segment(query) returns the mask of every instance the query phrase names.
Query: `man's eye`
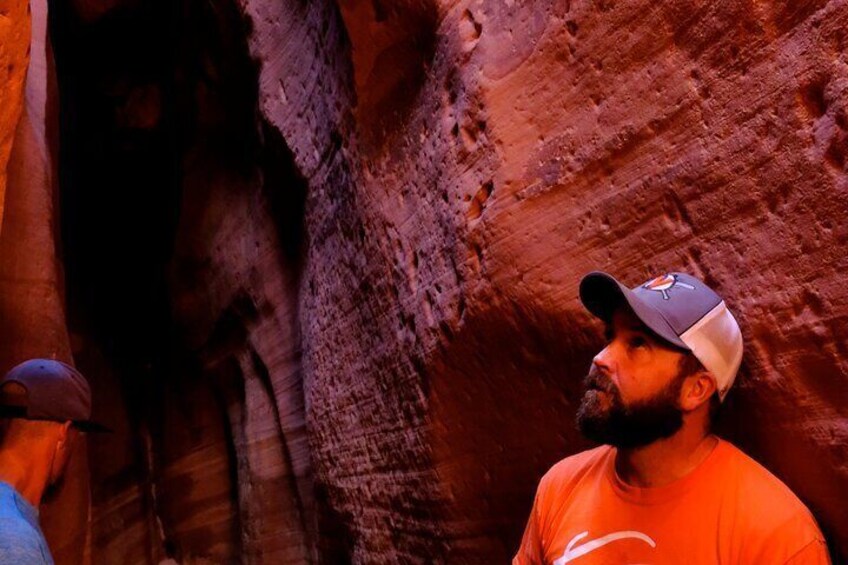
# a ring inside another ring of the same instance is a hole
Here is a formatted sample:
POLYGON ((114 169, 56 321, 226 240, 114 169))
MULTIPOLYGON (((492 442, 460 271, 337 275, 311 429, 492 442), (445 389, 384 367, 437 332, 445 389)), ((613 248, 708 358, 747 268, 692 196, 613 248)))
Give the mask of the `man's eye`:
POLYGON ((613 340, 614 336, 613 332, 610 330, 606 330, 604 333, 604 338, 607 343, 609 343, 613 340))
POLYGON ((646 346, 647 345, 647 341, 646 339, 642 337, 637 336, 630 339, 630 346, 634 348, 646 346))

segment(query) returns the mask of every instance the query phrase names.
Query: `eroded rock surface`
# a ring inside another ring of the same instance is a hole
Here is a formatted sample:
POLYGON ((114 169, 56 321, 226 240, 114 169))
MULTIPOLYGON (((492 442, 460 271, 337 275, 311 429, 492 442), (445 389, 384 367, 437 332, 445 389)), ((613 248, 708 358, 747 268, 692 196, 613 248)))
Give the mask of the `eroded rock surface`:
POLYGON ((18 121, 21 115, 28 64, 31 29, 29 0, 4 0, 0 6, 0 63, 0 83, 3 87, 0 91, 0 221, 2 221, 7 180, 7 167, 15 138, 18 121))
MULTIPOLYGON (((315 151, 301 150, 300 117, 304 113, 280 68, 276 19, 254 18, 253 51, 264 64, 259 96, 264 117, 282 131, 310 185, 306 211, 308 257, 300 301, 308 417, 319 475, 355 531, 354 560, 369 562, 431 558, 461 561, 505 560, 515 547, 537 478, 555 460, 584 446, 570 428, 581 377, 600 342, 597 329, 576 301, 578 280, 589 269, 607 269, 634 283, 675 268, 692 272, 719 288, 741 319, 748 343, 742 377, 730 403, 724 432, 777 472, 813 509, 839 551, 845 552, 845 509, 832 503, 847 489, 844 336, 846 298, 840 284, 848 235, 840 220, 846 212, 844 26, 848 13, 840 1, 752 7, 726 3, 665 6, 634 3, 548 1, 541 3, 340 3, 354 64, 352 126, 342 119, 337 152, 328 141, 315 151), (405 64, 418 60, 419 79, 404 78, 404 96, 389 104, 393 73, 414 76, 412 68, 390 64, 400 37, 418 39, 405 64), (314 158, 321 155, 327 171, 315 170, 314 158)), ((327 90, 328 79, 309 93, 308 108, 321 96, 345 99, 327 90)), ((310 67, 338 76, 323 54, 310 67)))
MULTIPOLYGON (((340 1, 250 0, 212 5, 188 0, 170 5, 123 0, 96 4, 81 1, 57 7, 54 32, 63 112, 62 237, 74 358, 90 377, 117 434, 92 446, 92 559, 96 562, 320 562, 331 563, 506 562, 516 549, 539 477, 554 461, 586 447, 571 425, 583 375, 601 342, 599 328, 577 302, 577 283, 587 270, 606 269, 632 284, 669 270, 691 271, 719 289, 741 322, 747 347, 740 379, 729 397, 721 431, 783 478, 814 511, 839 562, 848 556, 848 412, 846 356, 848 214, 848 64, 845 47, 848 6, 842 1, 674 3, 545 0, 537 2, 340 1)), ((21 229, 23 210, 3 225, 4 263, 39 237, 37 257, 54 266, 51 232, 21 229)), ((40 228, 57 219, 39 200, 40 228)), ((40 310, 15 301, 17 321, 40 310)), ((40 338, 63 346, 63 326, 40 338)))

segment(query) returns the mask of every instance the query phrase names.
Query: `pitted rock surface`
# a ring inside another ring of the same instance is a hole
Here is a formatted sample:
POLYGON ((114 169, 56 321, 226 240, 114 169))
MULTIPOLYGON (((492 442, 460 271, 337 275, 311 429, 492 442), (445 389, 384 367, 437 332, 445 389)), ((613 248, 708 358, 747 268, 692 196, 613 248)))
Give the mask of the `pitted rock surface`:
MULTIPOLYGON (((587 447, 572 426, 583 377, 602 340, 600 327, 577 302, 577 284, 588 270, 607 270, 632 285, 669 271, 689 271, 720 291, 741 324, 746 345, 741 374, 727 401, 719 431, 774 471, 814 511, 838 563, 848 558, 848 395, 848 290, 841 274, 848 268, 848 95, 848 5, 841 1, 673 3, 554 0, 532 2, 406 0, 393 2, 246 0, 211 5, 185 0, 172 12, 128 0, 66 6, 55 49, 64 108, 77 108, 78 121, 61 130, 70 157, 60 171, 67 305, 76 361, 91 374, 118 434, 92 447, 92 557, 95 562, 225 562, 484 563, 508 561, 518 545, 538 479, 557 460, 587 447)), ((2 234, 10 257, 28 254, 54 268, 51 242, 56 234, 14 228, 25 213, 9 204, 2 234)), ((4 292, 0 333, 41 310, 4 292)), ((64 328, 52 318, 32 325, 53 330, 40 338, 61 345, 64 328)), ((33 201, 42 224, 56 220, 55 211, 33 201)))

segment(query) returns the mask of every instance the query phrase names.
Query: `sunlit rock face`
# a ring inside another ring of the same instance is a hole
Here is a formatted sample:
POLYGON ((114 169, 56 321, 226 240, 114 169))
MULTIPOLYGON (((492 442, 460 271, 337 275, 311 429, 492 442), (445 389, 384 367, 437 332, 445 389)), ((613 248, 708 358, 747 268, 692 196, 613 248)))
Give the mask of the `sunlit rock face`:
POLYGON ((839 562, 848 556, 848 446, 845 333, 848 296, 841 274, 848 265, 848 203, 845 33, 848 5, 825 0, 769 4, 578 1, 502 2, 241 0, 231 3, 79 1, 51 6, 61 108, 58 218, 45 192, 30 192, 13 211, 11 187, 0 245, 3 289, 0 335, 15 336, 1 352, 7 364, 31 341, 14 327, 52 328, 34 337, 73 357, 92 382, 99 413, 117 431, 90 443, 92 515, 89 553, 93 562, 397 563, 505 563, 516 549, 539 477, 556 460, 587 447, 572 425, 582 378, 601 342, 599 327, 577 303, 577 284, 588 270, 606 269, 632 285, 670 270, 690 271, 720 291, 741 323, 747 347, 739 382, 728 399, 721 431, 783 478, 814 511, 839 562), (26 256, 48 266, 16 287, 32 294, 45 287, 44 306, 11 298, 10 258, 26 256), (61 292, 52 229, 60 220, 66 292, 61 292), (71 341, 61 324, 63 293, 71 341))
MULTIPOLYGON (((688 270, 718 288, 740 319, 748 344, 740 382, 729 401, 723 432, 772 468, 812 507, 838 551, 846 551, 848 514, 836 501, 848 487, 844 333, 846 300, 840 273, 846 261, 845 105, 844 26, 848 13, 841 2, 810 2, 761 6, 550 1, 533 3, 339 2, 354 69, 341 78, 325 43, 305 67, 326 77, 299 96, 309 81, 284 62, 287 26, 265 5, 246 4, 253 23, 251 50, 260 59, 260 112, 283 134, 310 186, 306 204, 307 257, 299 296, 307 418, 318 474, 354 533, 353 558, 362 562, 424 559, 504 561, 514 549, 539 475, 556 459, 582 448, 571 423, 582 377, 600 343, 598 326, 585 315, 576 298, 579 278, 592 268, 610 270, 632 285, 669 270, 688 270), (321 104, 337 139, 310 113, 321 104), (349 114, 336 119, 335 108, 350 101, 349 114)), ((296 61, 307 57, 309 43, 297 41, 296 61)))
POLYGON ((2 3, 2 19, 0 23, 0 82, 3 86, 0 90, 0 221, 3 216, 3 204, 7 181, 7 167, 15 138, 18 121, 21 115, 29 57, 29 48, 31 31, 30 12, 28 0, 9 0, 2 3))

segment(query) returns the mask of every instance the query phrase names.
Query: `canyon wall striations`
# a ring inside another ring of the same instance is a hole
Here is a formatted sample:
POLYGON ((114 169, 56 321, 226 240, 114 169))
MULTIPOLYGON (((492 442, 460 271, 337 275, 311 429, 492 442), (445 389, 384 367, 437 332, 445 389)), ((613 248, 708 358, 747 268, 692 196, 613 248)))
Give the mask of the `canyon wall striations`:
MULTIPOLYGON (((91 521, 77 515, 72 536, 46 525, 61 562, 182 563, 506 563, 518 545, 538 478, 556 461, 588 446, 572 426, 583 377, 602 341, 600 327, 577 302, 577 284, 588 270, 609 270, 631 285, 671 270, 689 271, 720 290, 740 322, 747 345, 742 369, 720 421, 720 432, 769 467, 810 506, 827 536, 836 562, 848 558, 848 360, 847 226, 848 200, 848 4, 839 0, 779 2, 700 2, 351 0, 109 1, 79 1, 33 6, 32 54, 25 92, 21 50, 0 49, 0 62, 16 58, 0 96, 0 165, 10 156, 0 246, 0 371, 31 354, 73 359, 93 383, 96 415, 116 429, 109 437, 89 438, 89 462, 80 461, 62 495, 80 509, 90 471, 91 521)), ((0 34, 22 34, 30 23, 22 3, 0 22, 0 34)))

